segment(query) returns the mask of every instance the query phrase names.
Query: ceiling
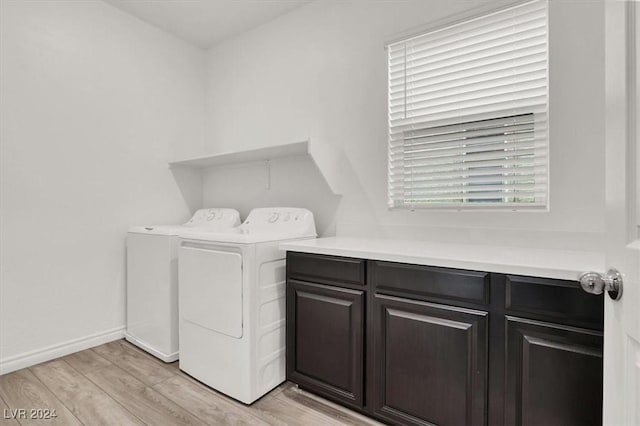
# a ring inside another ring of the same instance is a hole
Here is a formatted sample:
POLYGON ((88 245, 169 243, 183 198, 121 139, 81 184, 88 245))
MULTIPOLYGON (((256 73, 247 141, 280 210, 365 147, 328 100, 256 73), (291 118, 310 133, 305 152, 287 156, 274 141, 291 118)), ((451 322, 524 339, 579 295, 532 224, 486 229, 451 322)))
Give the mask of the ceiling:
POLYGON ((202 48, 208 48, 223 40, 258 26, 307 3, 312 0, 103 0, 120 9, 202 48))

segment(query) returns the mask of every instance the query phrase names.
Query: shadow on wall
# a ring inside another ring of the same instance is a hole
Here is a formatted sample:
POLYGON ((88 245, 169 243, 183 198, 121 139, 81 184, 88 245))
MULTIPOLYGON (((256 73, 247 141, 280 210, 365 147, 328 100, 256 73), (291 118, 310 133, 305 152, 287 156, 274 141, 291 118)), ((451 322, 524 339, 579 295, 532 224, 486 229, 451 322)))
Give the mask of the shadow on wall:
POLYGON ((317 167, 308 156, 272 159, 267 167, 267 162, 254 162, 211 168, 203 171, 203 206, 228 207, 239 210, 243 219, 247 216, 250 210, 257 207, 303 207, 313 212, 319 236, 335 236, 335 217, 341 197, 332 192, 317 167))
POLYGON ((173 176, 184 201, 192 214, 198 209, 202 207, 202 171, 196 168, 180 167, 170 168, 173 176))

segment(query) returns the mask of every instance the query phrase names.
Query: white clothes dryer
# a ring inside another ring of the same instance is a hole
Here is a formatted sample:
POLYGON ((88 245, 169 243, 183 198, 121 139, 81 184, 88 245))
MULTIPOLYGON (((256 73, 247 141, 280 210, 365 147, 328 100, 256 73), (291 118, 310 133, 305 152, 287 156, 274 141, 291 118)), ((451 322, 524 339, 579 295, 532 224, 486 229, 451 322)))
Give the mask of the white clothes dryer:
POLYGON ((279 249, 280 242, 287 240, 315 238, 316 232, 313 215, 309 210, 298 208, 257 208, 252 211, 242 225, 228 234, 203 231, 187 231, 181 234, 179 253, 179 309, 180 369, 213 388, 246 404, 250 404, 285 380, 285 252, 279 249))
POLYGON ((137 226, 130 228, 127 237, 127 280, 126 293, 127 315, 125 339, 167 363, 178 359, 179 353, 178 324, 178 254, 179 232, 189 229, 205 229, 220 232, 240 225, 240 217, 238 211, 231 209, 210 208, 198 210, 188 222, 182 225, 168 226, 137 226))

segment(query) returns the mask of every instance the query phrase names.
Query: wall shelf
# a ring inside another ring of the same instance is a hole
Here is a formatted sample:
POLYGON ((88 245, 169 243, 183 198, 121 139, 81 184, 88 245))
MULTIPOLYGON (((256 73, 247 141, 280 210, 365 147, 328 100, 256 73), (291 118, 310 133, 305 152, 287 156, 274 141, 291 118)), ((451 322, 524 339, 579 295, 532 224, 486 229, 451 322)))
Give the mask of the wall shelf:
POLYGON ((342 194, 339 182, 339 175, 344 159, 340 151, 330 145, 316 141, 306 140, 292 143, 265 146, 252 149, 224 152, 168 162, 171 168, 179 168, 204 169, 210 167, 271 160, 278 158, 301 156, 310 156, 334 194, 342 194))
POLYGON ((169 162, 170 167, 182 166, 199 168, 257 161, 265 161, 281 157, 299 156, 309 154, 309 140, 299 142, 261 147, 253 149, 225 152, 169 162))

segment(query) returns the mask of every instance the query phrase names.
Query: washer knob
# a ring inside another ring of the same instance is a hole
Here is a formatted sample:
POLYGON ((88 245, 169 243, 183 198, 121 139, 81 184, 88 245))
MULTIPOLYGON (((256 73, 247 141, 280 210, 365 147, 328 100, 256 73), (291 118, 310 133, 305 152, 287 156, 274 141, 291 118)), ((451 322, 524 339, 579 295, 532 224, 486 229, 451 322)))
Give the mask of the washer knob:
POLYGON ((280 216, 278 212, 274 212, 269 216, 268 221, 269 223, 273 223, 277 221, 279 217, 280 216))

